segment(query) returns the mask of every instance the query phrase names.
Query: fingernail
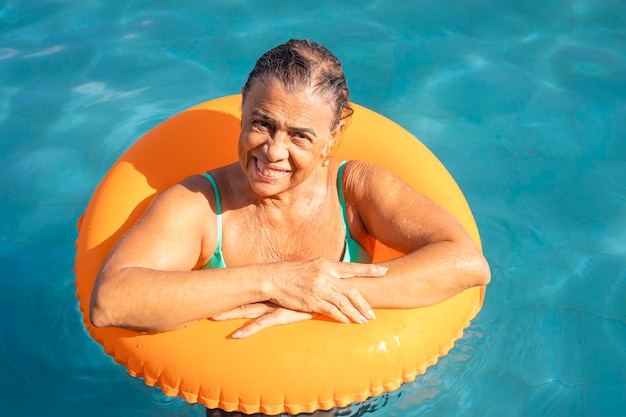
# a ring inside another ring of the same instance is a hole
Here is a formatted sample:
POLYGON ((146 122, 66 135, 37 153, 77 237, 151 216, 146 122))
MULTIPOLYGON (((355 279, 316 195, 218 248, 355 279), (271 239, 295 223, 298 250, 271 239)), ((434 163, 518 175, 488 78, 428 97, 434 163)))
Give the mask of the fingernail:
POLYGON ((374 310, 369 310, 367 313, 367 317, 372 320, 376 319, 376 317, 373 311, 374 310))
POLYGON ((241 330, 239 330, 235 331, 232 335, 232 338, 236 338, 234 339, 241 338, 243 334, 243 332, 241 330))

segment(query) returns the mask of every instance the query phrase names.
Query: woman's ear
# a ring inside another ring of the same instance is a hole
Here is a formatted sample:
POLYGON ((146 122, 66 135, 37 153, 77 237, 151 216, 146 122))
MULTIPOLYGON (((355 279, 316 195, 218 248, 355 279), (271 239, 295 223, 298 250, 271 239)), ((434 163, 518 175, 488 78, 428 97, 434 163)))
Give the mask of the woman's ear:
POLYGON ((331 134, 336 135, 338 135, 338 139, 340 139, 348 124, 348 119, 344 118, 342 118, 341 120, 340 118, 338 125, 333 129, 333 133, 332 131, 331 134))
POLYGON ((331 132, 330 138, 327 147, 325 151, 325 155, 327 156, 339 146, 342 137, 346 127, 347 127, 347 119, 341 119, 335 128, 331 132))
POLYGON ((243 127, 243 115, 244 97, 244 93, 245 85, 243 88, 242 86, 240 90, 241 96, 241 101, 239 111, 240 109, 240 127, 243 127))

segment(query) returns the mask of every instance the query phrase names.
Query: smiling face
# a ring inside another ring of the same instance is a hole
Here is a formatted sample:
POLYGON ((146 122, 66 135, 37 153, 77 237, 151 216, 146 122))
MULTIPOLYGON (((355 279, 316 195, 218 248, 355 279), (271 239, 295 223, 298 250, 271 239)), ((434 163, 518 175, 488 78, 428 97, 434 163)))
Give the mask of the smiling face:
POLYGON ((306 88, 289 91, 278 81, 269 78, 268 80, 257 80, 247 94, 242 109, 242 127, 238 143, 239 161, 251 187, 259 195, 266 197, 275 196, 285 191, 296 188, 324 169, 322 163, 341 129, 333 126, 334 116, 332 107, 325 97, 306 88))

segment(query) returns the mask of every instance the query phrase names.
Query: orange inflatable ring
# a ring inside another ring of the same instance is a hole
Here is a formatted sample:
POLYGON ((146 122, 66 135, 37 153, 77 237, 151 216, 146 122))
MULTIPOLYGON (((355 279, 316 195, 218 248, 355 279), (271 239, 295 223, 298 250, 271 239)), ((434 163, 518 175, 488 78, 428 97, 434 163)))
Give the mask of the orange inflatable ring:
MULTIPOLYGON (((436 305, 412 310, 376 310, 377 319, 363 325, 342 324, 321 318, 267 329, 251 337, 238 341, 227 336, 243 324, 243 320, 217 322, 202 320, 186 328, 157 334, 144 334, 118 328, 94 328, 88 318, 90 296, 98 270, 113 244, 141 214, 154 196, 162 190, 188 176, 236 161, 241 96, 235 95, 206 102, 184 111, 159 125, 134 144, 113 166, 97 188, 78 225, 79 232, 75 265, 77 293, 85 325, 92 337, 119 363, 127 367, 132 376, 143 378, 148 385, 159 386, 166 395, 177 395, 192 403, 198 402, 207 407, 249 413, 279 414, 285 412, 294 414, 347 405, 398 388, 402 383, 411 381, 448 352, 481 308, 485 287, 474 287, 436 305)), ((480 246, 479 235, 471 212, 458 186, 445 168, 425 146, 403 128, 373 111, 354 104, 355 111, 351 124, 335 154, 338 158, 363 160, 388 168, 452 213, 465 227, 480 246)), ((374 262, 400 255, 377 243, 374 262)))

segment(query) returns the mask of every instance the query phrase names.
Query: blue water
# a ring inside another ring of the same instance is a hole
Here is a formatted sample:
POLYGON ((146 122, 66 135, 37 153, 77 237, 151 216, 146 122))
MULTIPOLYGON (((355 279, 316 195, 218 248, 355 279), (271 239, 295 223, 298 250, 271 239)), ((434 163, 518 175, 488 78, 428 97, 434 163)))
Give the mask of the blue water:
POLYGON ((360 407, 375 416, 626 416, 626 5, 620 0, 315 1, 295 2, 229 1, 0 1, 0 416, 202 416, 202 407, 162 395, 115 364, 84 331, 74 295, 73 256, 77 221, 100 178, 131 143, 160 121, 196 103, 238 91, 259 54, 290 37, 309 37, 328 45, 343 61, 353 93, 353 100, 398 121, 427 144, 455 176, 475 213, 493 275, 483 310, 451 353, 411 384, 360 407))

